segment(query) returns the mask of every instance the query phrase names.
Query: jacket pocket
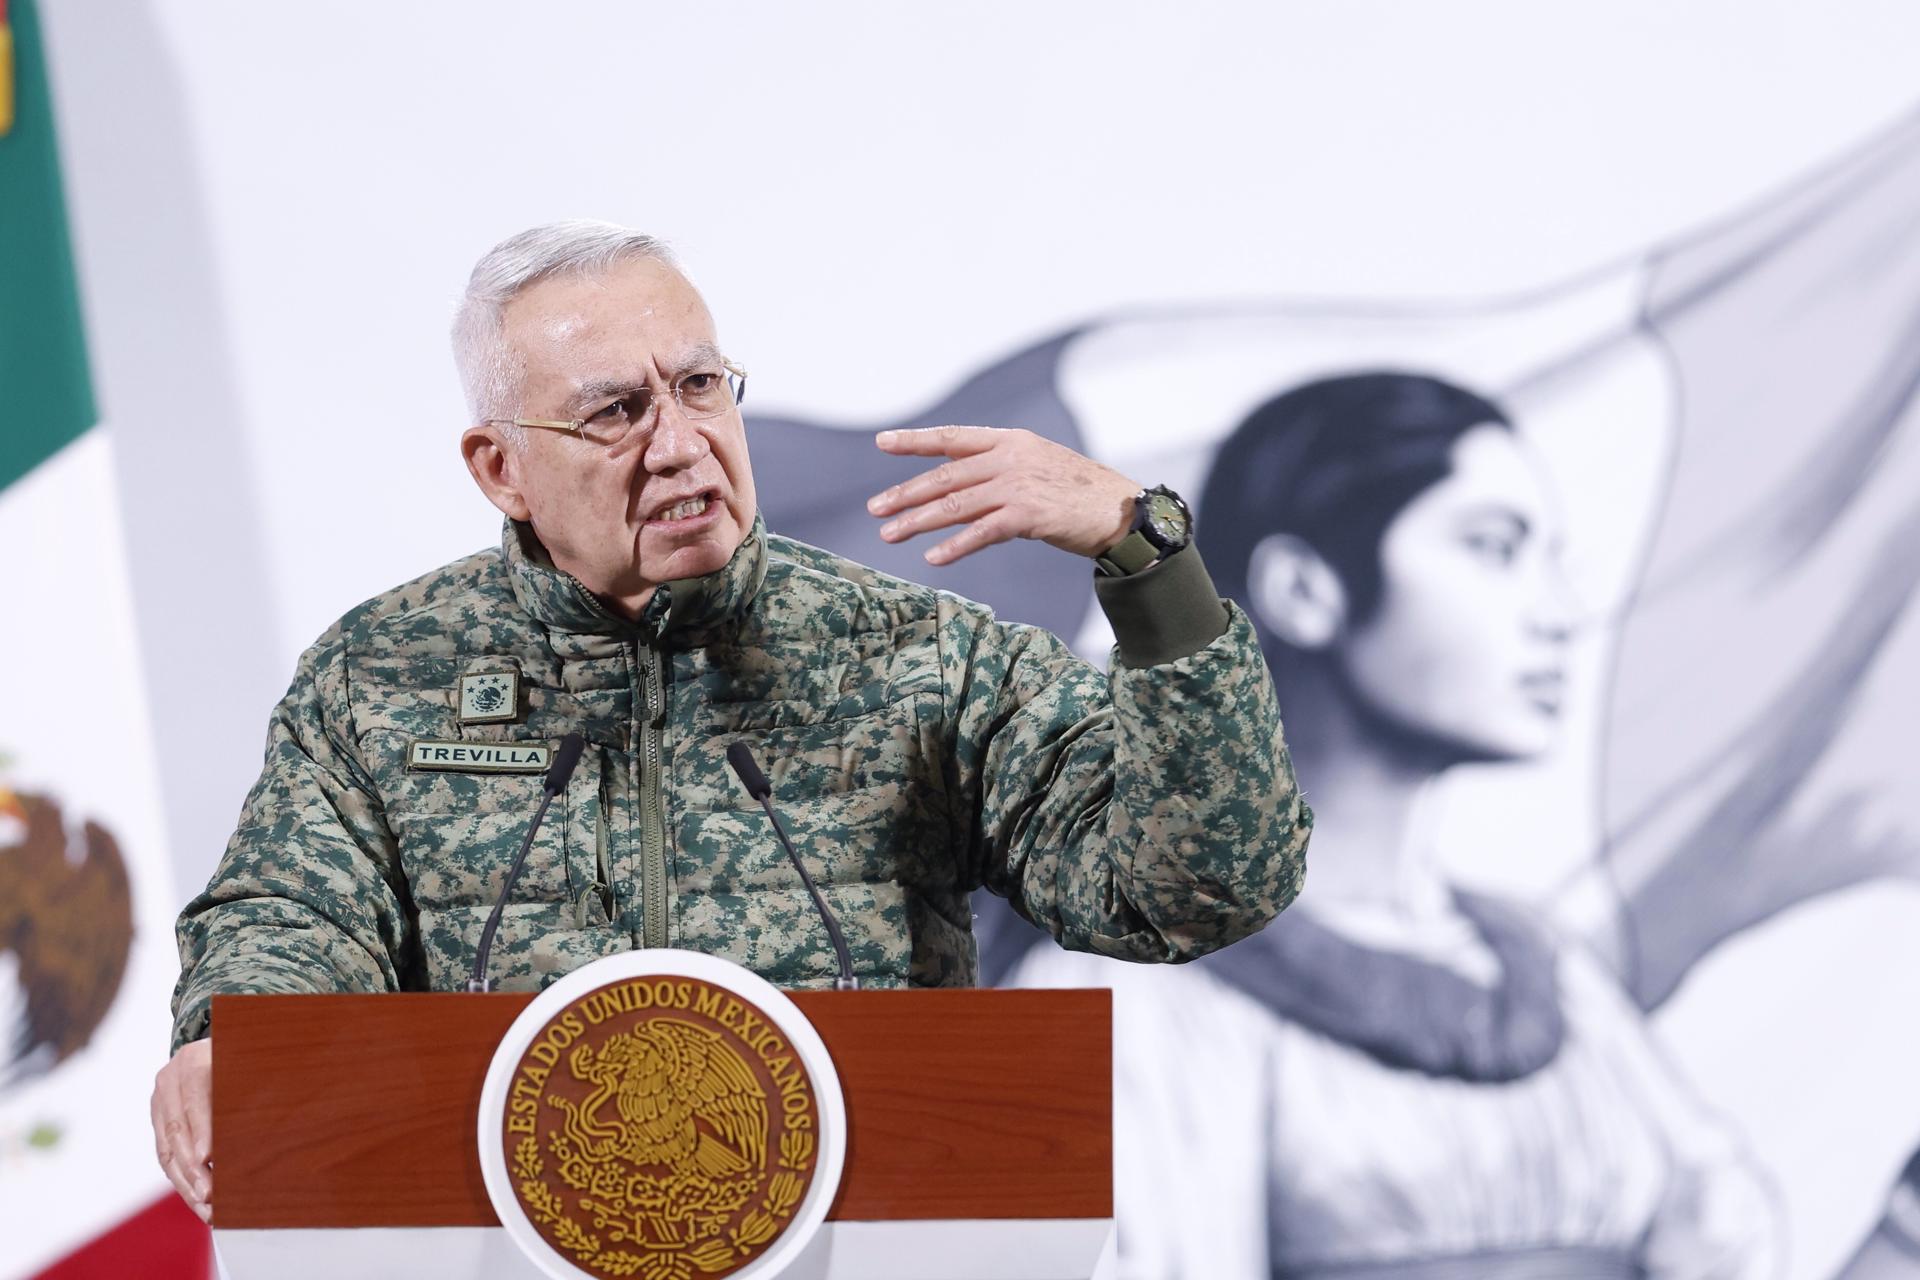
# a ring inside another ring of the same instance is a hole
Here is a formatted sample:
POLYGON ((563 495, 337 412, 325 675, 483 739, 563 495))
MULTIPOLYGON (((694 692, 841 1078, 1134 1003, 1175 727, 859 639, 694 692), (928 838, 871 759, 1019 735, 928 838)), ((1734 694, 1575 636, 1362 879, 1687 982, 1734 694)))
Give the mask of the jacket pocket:
MULTIPOLYGON (((382 788, 389 826, 395 836, 415 904, 424 913, 493 905, 543 799, 544 773, 468 773, 406 770, 403 762, 412 739, 381 733, 385 746, 402 764, 383 770, 382 788)), ((511 895, 512 902, 565 904, 570 917, 578 895, 596 882, 594 829, 601 820, 601 751, 589 748, 563 792, 550 805, 511 895)), ((558 744, 538 739, 525 740, 550 747, 558 744)))

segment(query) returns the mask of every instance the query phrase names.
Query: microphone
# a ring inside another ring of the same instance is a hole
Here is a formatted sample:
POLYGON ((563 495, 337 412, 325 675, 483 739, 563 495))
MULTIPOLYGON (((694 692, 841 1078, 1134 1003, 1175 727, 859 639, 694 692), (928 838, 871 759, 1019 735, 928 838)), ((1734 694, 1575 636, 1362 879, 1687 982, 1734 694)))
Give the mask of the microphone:
POLYGON ((494 938, 513 887, 522 870, 537 832, 553 799, 563 792, 578 764, 585 745, 581 734, 573 731, 562 738, 544 780, 542 798, 518 853, 507 874, 498 899, 483 929, 472 973, 466 988, 468 992, 483 993, 493 991, 493 981, 486 976, 487 964, 494 938))
POLYGON ((760 803, 824 923, 837 958, 839 970, 835 983, 835 990, 859 990, 859 983, 853 974, 849 950, 838 922, 799 857, 771 804, 771 786, 744 741, 736 741, 727 748, 727 759, 751 797, 760 803))

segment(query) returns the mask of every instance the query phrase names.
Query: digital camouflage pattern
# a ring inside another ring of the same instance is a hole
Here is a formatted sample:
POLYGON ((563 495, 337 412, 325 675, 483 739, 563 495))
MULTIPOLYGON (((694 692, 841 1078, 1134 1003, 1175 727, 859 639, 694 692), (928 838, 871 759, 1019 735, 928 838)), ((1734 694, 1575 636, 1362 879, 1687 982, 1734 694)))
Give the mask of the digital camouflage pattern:
POLYGON ((837 967, 824 929, 762 814, 727 767, 726 747, 744 738, 769 774, 784 822, 843 925, 863 985, 969 986, 976 966, 968 893, 984 884, 1069 947, 1150 962, 1188 959, 1258 930, 1298 893, 1312 816, 1298 796, 1270 679, 1248 618, 1218 600, 1192 549, 1148 573, 1100 585, 1121 642, 1108 675, 1079 659, 1047 631, 997 621, 987 608, 769 534, 758 520, 730 564, 711 576, 663 585, 637 623, 609 613, 577 580, 552 568, 529 527, 508 523, 502 547, 461 560, 351 610, 308 650, 271 720, 265 765, 210 887, 182 911, 174 1044, 207 1034, 212 994, 462 989, 482 930, 541 795, 541 775, 408 771, 408 746, 417 739, 546 744, 579 730, 589 745, 566 791, 554 802, 505 913, 490 963, 502 989, 534 989, 598 957, 641 946, 675 946, 721 955, 787 988, 830 986, 837 967), (516 671, 523 705, 513 723, 460 723, 462 676, 516 671), (1153 654, 1158 638, 1136 620, 1142 611, 1196 611, 1206 631, 1189 653, 1153 654))

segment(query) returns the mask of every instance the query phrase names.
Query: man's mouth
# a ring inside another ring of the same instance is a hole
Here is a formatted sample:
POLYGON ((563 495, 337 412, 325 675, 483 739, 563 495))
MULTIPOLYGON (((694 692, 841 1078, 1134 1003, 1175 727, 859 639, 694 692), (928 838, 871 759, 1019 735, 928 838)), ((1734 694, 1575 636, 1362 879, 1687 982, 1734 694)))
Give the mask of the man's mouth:
POLYGON ((655 510, 649 518, 648 523, 675 523, 692 521, 706 514, 715 501, 711 491, 704 491, 675 501, 655 510))

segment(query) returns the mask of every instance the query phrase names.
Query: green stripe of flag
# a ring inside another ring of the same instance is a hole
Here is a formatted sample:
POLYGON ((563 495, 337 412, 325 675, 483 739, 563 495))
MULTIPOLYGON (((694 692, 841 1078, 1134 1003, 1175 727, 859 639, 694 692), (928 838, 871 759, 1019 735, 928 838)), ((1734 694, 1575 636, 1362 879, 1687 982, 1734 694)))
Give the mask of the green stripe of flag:
POLYGON ((0 489, 12 483, 95 424, 96 416, 61 185, 47 74, 33 0, 12 0, 7 7, 14 37, 16 112, 12 129, 0 138, 0 489))

